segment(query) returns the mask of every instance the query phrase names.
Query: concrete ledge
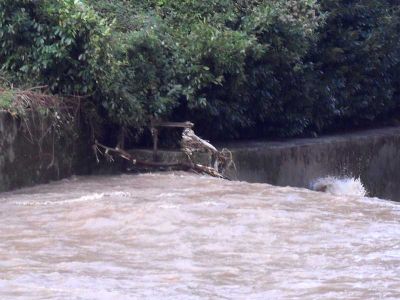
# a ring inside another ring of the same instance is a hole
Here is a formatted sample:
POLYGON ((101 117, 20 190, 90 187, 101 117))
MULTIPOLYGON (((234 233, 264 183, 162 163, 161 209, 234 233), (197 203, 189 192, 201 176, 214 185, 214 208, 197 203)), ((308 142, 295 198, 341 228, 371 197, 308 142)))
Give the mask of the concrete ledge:
POLYGON ((251 141, 225 144, 233 153, 237 167, 239 179, 251 182, 264 182, 281 186, 309 187, 311 182, 318 178, 328 176, 347 176, 360 177, 371 196, 377 196, 388 199, 400 200, 400 126, 387 128, 377 129, 311 139, 297 139, 275 142, 255 142, 251 141))
MULTIPOLYGON (((373 196, 400 201, 400 127, 390 127, 311 139, 294 139, 282 141, 250 141, 222 144, 218 148, 227 147, 232 151, 238 172, 238 179, 251 182, 263 182, 283 186, 309 187, 311 182, 318 178, 328 176, 345 176, 360 177, 372 197, 373 196)), ((117 171, 126 170, 127 165, 125 161, 115 164, 108 164, 94 165, 94 157, 87 142, 82 143, 69 141, 65 138, 60 138, 54 146, 53 152, 53 139, 49 136, 43 140, 40 147, 29 139, 25 133, 21 131, 19 121, 6 112, 0 111, 0 191, 60 179, 78 173, 99 173, 99 169, 103 168, 105 173, 109 173, 113 169, 117 171)), ((178 151, 165 151, 159 150, 159 161, 172 162, 184 159, 183 154, 178 151)), ((146 150, 130 150, 134 155, 143 160, 152 160, 152 151, 146 150)), ((201 153, 198 158, 201 163, 205 164, 209 163, 209 156, 201 153)))

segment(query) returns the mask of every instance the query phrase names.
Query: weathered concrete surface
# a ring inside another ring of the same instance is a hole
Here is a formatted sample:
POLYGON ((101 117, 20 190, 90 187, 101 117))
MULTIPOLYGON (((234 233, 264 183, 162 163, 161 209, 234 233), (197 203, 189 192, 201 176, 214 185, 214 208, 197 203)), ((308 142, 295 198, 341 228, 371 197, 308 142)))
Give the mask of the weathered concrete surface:
POLYGON ((318 178, 328 176, 347 176, 360 177, 367 189, 370 196, 378 196, 385 199, 400 200, 400 127, 371 130, 312 139, 296 139, 279 142, 243 142, 223 145, 232 150, 238 173, 238 179, 253 182, 263 182, 281 186, 309 187, 311 182, 318 178))
MULTIPOLYGON (((326 176, 347 176, 360 177, 370 195, 400 201, 400 127, 395 127, 310 139, 296 139, 277 142, 245 142, 220 145, 219 148, 226 147, 232 150, 238 173, 238 179, 253 182, 263 182, 283 186, 309 187, 314 180, 326 176)), ((112 164, 103 162, 99 165, 95 165, 94 156, 84 138, 79 145, 79 140, 72 143, 65 138, 58 139, 53 148, 53 140, 50 136, 43 140, 40 147, 29 139, 28 135, 20 130, 19 121, 8 114, 0 111, 0 191, 60 179, 75 174, 106 173, 123 171, 132 166, 122 159, 112 164)), ((184 160, 184 155, 177 151, 159 151, 159 161, 174 162, 184 160)), ((152 160, 152 151, 146 150, 131 150, 138 159, 152 160)), ((197 158, 204 164, 208 163, 209 159, 208 155, 201 155, 197 158)))
MULTIPOLYGON (((329 176, 342 176, 360 177, 370 195, 400 201, 400 127, 394 127, 356 132, 352 133, 309 139, 294 139, 277 142, 255 142, 251 141, 230 143, 218 145, 218 148, 228 147, 232 152, 237 168, 237 178, 244 181, 255 182, 262 182, 282 186, 310 187, 311 183, 318 178, 329 176)), ((173 162, 185 159, 184 155, 178 151, 159 151, 159 161, 173 162)), ((132 154, 142 160, 152 160, 152 150, 130 150, 132 154)), ((201 163, 207 164, 209 158, 205 155, 199 157, 201 163)))
POLYGON ((0 111, 0 191, 10 190, 11 189, 38 183, 42 183, 63 178, 71 175, 79 170, 78 166, 73 164, 77 156, 76 145, 62 136, 54 140, 52 135, 48 135, 39 141, 28 133, 21 130, 20 121, 4 111, 0 111))

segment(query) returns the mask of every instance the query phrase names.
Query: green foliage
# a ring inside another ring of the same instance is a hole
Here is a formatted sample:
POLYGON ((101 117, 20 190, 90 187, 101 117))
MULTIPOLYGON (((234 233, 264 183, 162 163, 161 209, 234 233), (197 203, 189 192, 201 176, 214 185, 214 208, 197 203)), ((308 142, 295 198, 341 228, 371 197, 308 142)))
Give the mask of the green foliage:
POLYGON ((316 30, 323 20, 319 11, 319 6, 313 1, 279 1, 271 2, 267 1, 254 8, 252 12, 246 17, 243 27, 249 35, 253 35, 257 38, 258 46, 262 50, 249 58, 246 65, 247 85, 247 94, 248 99, 247 111, 254 123, 250 129, 251 135, 272 135, 290 136, 302 134, 307 127, 312 123, 311 110, 314 104, 314 97, 310 92, 314 85, 313 72, 313 64, 307 60, 307 55, 314 46, 317 40, 316 30))
POLYGON ((4 0, 0 2, 0 55, 1 69, 11 73, 22 83, 28 79, 32 82, 50 85, 50 89, 54 92, 70 94, 85 94, 94 89, 96 74, 102 70, 98 60, 104 55, 104 41, 109 34, 109 29, 103 20, 98 17, 95 11, 84 5, 79 0, 56 1, 52 0, 30 1, 24 0, 19 1, 4 0))
POLYGON ((14 96, 14 94, 12 90, 5 90, 0 92, 0 110, 8 110, 12 107, 14 96))
POLYGON ((177 102, 177 98, 180 94, 181 87, 177 82, 175 67, 175 58, 172 50, 174 46, 171 40, 163 29, 156 22, 138 31, 133 31, 119 38, 113 53, 115 59, 118 63, 118 67, 114 68, 114 72, 107 74, 101 79, 101 84, 103 104, 112 120, 124 126, 139 126, 144 124, 149 121, 149 117, 161 117, 172 111, 177 102))
POLYGON ((180 71, 181 82, 183 86, 183 95, 180 107, 185 114, 178 117, 192 120, 198 124, 203 124, 199 129, 203 134, 225 132, 229 134, 234 134, 237 127, 246 126, 249 121, 246 115, 240 113, 244 108, 243 103, 240 97, 246 80, 244 72, 247 51, 255 44, 255 39, 247 37, 244 33, 227 29, 221 30, 204 23, 199 23, 185 39, 180 50, 180 57, 184 64, 180 71))
POLYGON ((335 124, 356 125, 387 117, 399 107, 399 101, 393 96, 398 85, 395 83, 400 73, 394 74, 392 70, 399 70, 400 54, 399 23, 398 4, 392 5, 393 1, 381 0, 371 0, 367 1, 355 0, 352 1, 323 1, 321 5, 323 10, 329 12, 325 26, 320 29, 320 39, 317 47, 313 52, 313 60, 317 66, 321 83, 319 88, 325 88, 321 93, 317 107, 321 108, 316 112, 321 116, 316 116, 317 124, 322 128, 335 124))
POLYGON ((203 0, 132 0, 60 0, 20 1, 0 0, 0 69, 14 75, 13 81, 35 84, 49 84, 53 92, 68 94, 91 94, 92 105, 107 123, 128 128, 136 128, 144 125, 153 117, 175 120, 190 120, 196 123, 196 128, 204 137, 213 138, 291 136, 317 133, 338 128, 373 123, 392 116, 399 110, 400 86, 400 17, 398 1, 388 0, 203 0))

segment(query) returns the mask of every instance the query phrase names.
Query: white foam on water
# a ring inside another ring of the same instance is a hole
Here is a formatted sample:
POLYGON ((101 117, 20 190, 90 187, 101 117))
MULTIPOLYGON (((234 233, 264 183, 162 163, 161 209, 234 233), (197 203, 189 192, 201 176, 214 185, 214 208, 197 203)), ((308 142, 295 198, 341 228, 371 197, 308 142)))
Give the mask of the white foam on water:
POLYGON ((105 198, 105 197, 110 198, 119 197, 128 198, 132 197, 132 194, 128 192, 116 191, 115 192, 97 193, 93 193, 87 194, 82 196, 64 200, 54 201, 18 201, 14 202, 15 205, 28 206, 36 206, 57 205, 62 205, 83 202, 94 201, 99 200, 105 198))
POLYGON ((98 200, 104 198, 105 194, 103 193, 94 193, 90 194, 75 198, 59 201, 20 201, 14 202, 14 204, 24 206, 32 206, 51 205, 60 205, 72 203, 81 202, 91 201, 98 200))
POLYGON ((349 177, 345 178, 340 178, 331 176, 327 176, 329 177, 320 178, 313 182, 311 186, 313 190, 318 191, 329 193, 336 196, 356 196, 363 197, 367 196, 367 192, 363 184, 359 178, 353 178, 349 177))

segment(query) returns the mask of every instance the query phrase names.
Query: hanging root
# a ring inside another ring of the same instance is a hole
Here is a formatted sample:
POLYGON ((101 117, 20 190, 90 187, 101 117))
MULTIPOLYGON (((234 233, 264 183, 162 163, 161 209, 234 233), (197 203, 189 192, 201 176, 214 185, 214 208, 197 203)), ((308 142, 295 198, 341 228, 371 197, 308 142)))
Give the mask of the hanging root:
POLYGON ((0 86, 0 110, 7 112, 11 116, 19 120, 19 130, 24 138, 31 144, 35 146, 35 153, 37 149, 37 156, 40 160, 44 157, 50 157, 49 163, 44 166, 47 170, 53 167, 57 164, 56 155, 57 143, 62 136, 66 141, 64 145, 73 146, 69 141, 76 139, 76 122, 80 106, 80 97, 76 96, 67 96, 63 97, 54 95, 47 93, 47 86, 39 86, 26 89, 19 89, 8 83, 9 87, 0 86))

